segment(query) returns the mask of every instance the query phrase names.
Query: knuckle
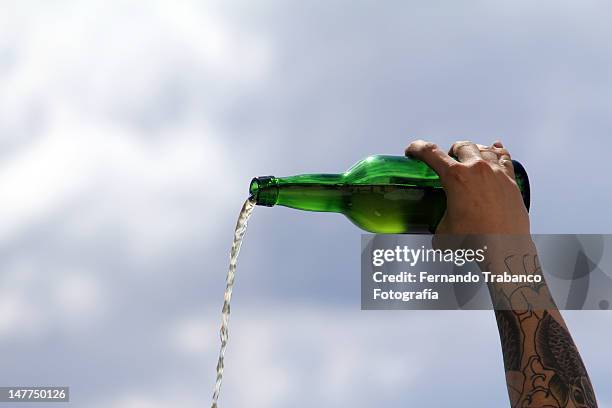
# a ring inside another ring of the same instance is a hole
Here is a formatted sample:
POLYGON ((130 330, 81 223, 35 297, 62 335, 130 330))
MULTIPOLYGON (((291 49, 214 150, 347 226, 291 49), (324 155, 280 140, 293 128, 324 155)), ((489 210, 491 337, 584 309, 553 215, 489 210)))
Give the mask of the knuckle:
POLYGON ((416 153, 429 152, 438 148, 434 143, 420 139, 412 142, 406 147, 405 152, 407 154, 412 154, 416 153))
POLYGON ((480 173, 483 173, 492 172, 492 168, 491 164, 487 161, 481 158, 476 158, 467 164, 467 165, 472 171, 476 171, 480 173))
POLYGON ((458 141, 453 144, 454 145, 458 146, 460 145, 473 144, 473 142, 468 140, 461 140, 463 141, 458 141))
POLYGON ((429 152, 433 151, 437 149, 437 145, 434 143, 426 141, 423 141, 422 149, 425 151, 429 152))
POLYGON ((451 151, 453 154, 457 154, 457 151, 461 148, 468 145, 472 145, 473 143, 470 141, 465 140, 463 141, 458 141, 454 143, 451 147, 451 151))

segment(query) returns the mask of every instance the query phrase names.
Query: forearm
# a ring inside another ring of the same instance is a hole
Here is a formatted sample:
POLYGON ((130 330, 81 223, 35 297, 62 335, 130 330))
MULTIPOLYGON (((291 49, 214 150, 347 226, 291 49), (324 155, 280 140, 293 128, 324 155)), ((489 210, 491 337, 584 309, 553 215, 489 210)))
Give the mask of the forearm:
MULTIPOLYGON (((501 341, 507 385, 512 407, 597 407, 592 387, 585 367, 563 319, 556 306, 543 279, 540 283, 500 284, 488 284, 493 302, 501 341)), ((517 244, 505 246, 514 250, 495 250, 485 269, 495 273, 524 274, 528 275, 541 274, 537 251, 529 238, 517 244)))
MULTIPOLYGON (((418 140, 407 147, 406 154, 426 162, 439 176, 447 198, 447 209, 436 230, 436 241, 446 236, 461 236, 480 241, 484 234, 492 234, 487 237, 488 255, 481 268, 494 274, 535 275, 540 273, 537 251, 531 240, 528 204, 522 195, 509 152, 499 140, 489 146, 479 145, 466 141, 454 143, 447 155, 434 144, 418 140)), ((492 283, 489 287, 495 310, 501 341, 508 388, 512 407, 596 407, 595 397, 586 370, 575 345, 544 281, 530 276, 529 283, 492 283)), ((472 247, 481 248, 484 242, 478 242, 472 247)))

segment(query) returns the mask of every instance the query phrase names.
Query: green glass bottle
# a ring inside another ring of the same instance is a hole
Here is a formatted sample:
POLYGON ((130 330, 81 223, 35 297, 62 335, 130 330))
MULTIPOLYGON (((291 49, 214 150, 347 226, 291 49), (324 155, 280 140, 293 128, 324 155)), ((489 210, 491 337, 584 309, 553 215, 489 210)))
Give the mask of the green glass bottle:
MULTIPOLYGON (((342 213, 360 228, 373 233, 433 233, 445 211, 446 205, 446 197, 438 176, 429 166, 420 161, 402 156, 373 155, 357 163, 343 174, 309 174, 278 178, 270 176, 258 177, 251 180, 250 189, 251 199, 258 205, 269 206, 280 205, 301 210, 342 213)), ((528 177, 522 165, 513 159, 516 180, 522 194, 525 205, 529 209, 530 193, 528 177)))

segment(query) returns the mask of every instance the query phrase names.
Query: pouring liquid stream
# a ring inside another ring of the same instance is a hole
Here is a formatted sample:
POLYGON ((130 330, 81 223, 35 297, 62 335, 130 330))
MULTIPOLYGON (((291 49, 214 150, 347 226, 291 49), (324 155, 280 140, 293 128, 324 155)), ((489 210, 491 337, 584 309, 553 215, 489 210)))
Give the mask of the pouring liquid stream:
POLYGON ((211 408, 218 408, 217 404, 222 383, 224 368, 224 357, 229 337, 229 329, 230 306, 239 252, 247 227, 247 223, 256 204, 251 199, 247 199, 243 205, 238 218, 234 234, 234 237, 230 253, 230 260, 226 282, 226 288, 224 294, 224 301, 222 311, 222 319, 220 331, 220 339, 221 343, 216 372, 216 380, 213 394, 211 408))

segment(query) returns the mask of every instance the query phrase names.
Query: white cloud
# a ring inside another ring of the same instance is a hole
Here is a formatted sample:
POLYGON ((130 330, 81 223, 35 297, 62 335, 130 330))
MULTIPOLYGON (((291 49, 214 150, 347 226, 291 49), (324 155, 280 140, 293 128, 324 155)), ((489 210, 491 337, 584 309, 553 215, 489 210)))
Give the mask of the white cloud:
POLYGON ((219 83, 245 85, 266 75, 271 55, 266 39, 232 23, 211 4, 194 1, 178 4, 156 1, 144 7, 141 2, 127 0, 110 3, 103 1, 65 2, 8 2, 0 15, 0 207, 0 247, 7 248, 18 242, 30 243, 42 229, 52 245, 62 241, 64 248, 72 248, 73 255, 61 254, 43 266, 41 248, 25 248, 23 258, 30 258, 29 272, 5 258, 0 284, 0 331, 3 339, 40 335, 54 329, 51 320, 66 329, 77 329, 108 313, 116 295, 109 290, 115 284, 105 270, 72 265, 81 248, 92 248, 109 239, 125 250, 123 262, 154 264, 196 238, 214 237, 219 217, 236 210, 218 197, 236 196, 229 186, 236 183, 234 170, 226 165, 234 158, 223 129, 213 126, 204 102, 227 96, 219 90, 212 91, 219 83), (180 121, 165 117, 168 110, 180 112, 180 121), (178 91, 177 101, 168 97, 178 91))
POLYGON ((0 128, 3 142, 21 145, 0 161, 0 217, 3 221, 0 243, 8 241, 68 208, 75 215, 66 219, 70 235, 91 238, 110 229, 119 230, 134 257, 149 260, 170 252, 199 229, 214 229, 214 215, 229 209, 216 198, 224 194, 226 182, 232 182, 231 153, 226 147, 226 134, 210 125, 203 102, 225 97, 217 91, 210 91, 223 82, 246 84, 264 75, 270 62, 270 49, 264 39, 228 22, 224 16, 209 3, 191 2, 177 4, 159 1, 148 4, 127 0, 113 3, 113 8, 103 1, 12 6, 12 13, 3 13, 6 24, 0 32, 16 40, 2 45, 15 54, 15 60, 0 82, 0 128), (168 110, 181 112, 181 120, 163 122, 168 110), (223 167, 224 184, 215 178, 223 167), (168 100, 168 94, 177 93, 178 100, 168 100), (21 140, 15 138, 22 134, 28 134, 21 140), (156 123, 152 128, 146 124, 150 121, 156 123))

